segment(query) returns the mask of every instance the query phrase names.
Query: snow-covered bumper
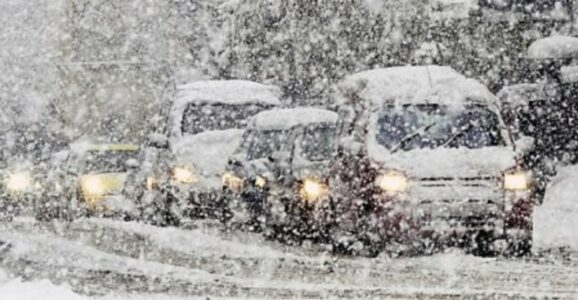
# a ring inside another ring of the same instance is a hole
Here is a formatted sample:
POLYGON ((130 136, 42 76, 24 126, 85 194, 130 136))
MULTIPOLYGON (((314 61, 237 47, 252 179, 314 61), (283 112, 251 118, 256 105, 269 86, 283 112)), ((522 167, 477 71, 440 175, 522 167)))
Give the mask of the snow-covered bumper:
MULTIPOLYGON (((368 230, 373 237, 386 242, 390 241, 409 242, 416 239, 421 240, 431 240, 439 242, 452 241, 466 241, 482 233, 494 240, 503 239, 524 239, 530 237, 532 228, 531 217, 533 204, 530 191, 510 191, 504 190, 498 180, 493 178, 481 178, 479 179, 449 180, 444 181, 428 180, 420 181, 405 193, 389 193, 381 191, 376 191, 371 200, 373 208, 369 214, 368 223, 368 230)), ((341 218, 340 227, 349 228, 353 231, 360 227, 355 217, 341 218)))

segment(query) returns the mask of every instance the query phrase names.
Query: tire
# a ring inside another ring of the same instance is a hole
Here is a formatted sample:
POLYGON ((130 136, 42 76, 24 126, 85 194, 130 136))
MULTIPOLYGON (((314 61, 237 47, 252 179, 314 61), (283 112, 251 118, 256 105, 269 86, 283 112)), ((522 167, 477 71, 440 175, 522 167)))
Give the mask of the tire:
POLYGON ((532 240, 529 236, 525 238, 517 240, 512 239, 508 239, 508 247, 506 253, 506 255, 513 257, 520 257, 527 256, 531 254, 532 246, 532 240))

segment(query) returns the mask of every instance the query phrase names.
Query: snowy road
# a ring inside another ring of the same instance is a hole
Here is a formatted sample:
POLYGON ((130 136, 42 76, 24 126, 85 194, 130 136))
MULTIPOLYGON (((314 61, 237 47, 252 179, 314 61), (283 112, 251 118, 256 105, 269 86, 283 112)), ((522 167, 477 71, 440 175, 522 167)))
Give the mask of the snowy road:
POLYGON ((40 224, 28 219, 20 219, 13 223, 0 225, 0 238, 5 244, 0 246, 0 267, 10 278, 28 281, 50 280, 55 285, 63 284, 79 294, 106 299, 152 299, 177 299, 195 296, 210 296, 216 298, 314 298, 330 298, 455 299, 464 296, 524 299, 533 296, 571 298, 578 298, 578 258, 568 257, 514 259, 473 257, 455 250, 433 256, 409 258, 380 257, 376 259, 341 257, 333 257, 314 247, 291 247, 265 241, 260 236, 238 232, 225 234, 213 226, 205 225, 190 229, 160 228, 134 223, 123 223, 104 220, 83 220, 68 224, 40 224))

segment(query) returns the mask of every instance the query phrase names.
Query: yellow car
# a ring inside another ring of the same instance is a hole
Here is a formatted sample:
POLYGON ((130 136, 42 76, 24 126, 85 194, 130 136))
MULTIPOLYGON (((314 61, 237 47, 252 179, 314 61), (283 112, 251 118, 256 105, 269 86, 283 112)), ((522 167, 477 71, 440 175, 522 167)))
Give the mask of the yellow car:
POLYGON ((63 216, 86 215, 120 215, 124 217, 131 217, 136 215, 136 204, 127 195, 129 190, 128 186, 134 172, 138 166, 139 146, 130 144, 79 144, 73 146, 64 162, 52 170, 48 177, 48 182, 44 197, 46 200, 39 209, 37 215, 38 219, 50 219, 63 216))

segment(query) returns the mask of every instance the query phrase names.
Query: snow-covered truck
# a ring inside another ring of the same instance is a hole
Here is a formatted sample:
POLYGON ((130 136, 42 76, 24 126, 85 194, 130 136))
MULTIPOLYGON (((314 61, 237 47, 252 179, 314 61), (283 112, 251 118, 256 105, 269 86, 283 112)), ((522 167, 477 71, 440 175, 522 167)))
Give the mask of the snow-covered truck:
POLYGON ((276 109, 261 112, 252 118, 240 146, 231 158, 222 179, 223 185, 223 219, 227 226, 245 224, 250 230, 265 231, 268 236, 286 240, 299 241, 305 239, 322 239, 324 230, 318 226, 325 226, 322 215, 328 212, 326 199, 328 195, 327 177, 329 164, 337 151, 338 113, 324 109, 308 107, 276 109))
POLYGON ((145 216, 153 223, 165 224, 169 223, 176 224, 183 218, 212 216, 215 208, 215 203, 221 190, 221 177, 229 157, 240 143, 248 118, 260 112, 280 105, 281 92, 278 87, 248 81, 236 80, 223 80, 221 81, 198 81, 177 87, 175 100, 171 104, 167 120, 167 132, 158 139, 153 138, 150 143, 152 147, 143 155, 147 156, 143 163, 146 175, 146 187, 140 197, 145 216))
POLYGON ((485 254, 508 250, 516 255, 526 253, 531 249, 532 228, 531 215, 535 200, 531 173, 518 159, 532 144, 513 140, 500 114, 500 106, 496 97, 478 81, 466 78, 449 67, 433 65, 379 69, 358 73, 345 78, 339 85, 336 100, 345 123, 342 135, 344 155, 336 161, 338 171, 329 184, 337 221, 329 233, 335 247, 344 251, 358 250, 373 254, 394 243, 425 249, 449 243, 464 246, 485 254))

